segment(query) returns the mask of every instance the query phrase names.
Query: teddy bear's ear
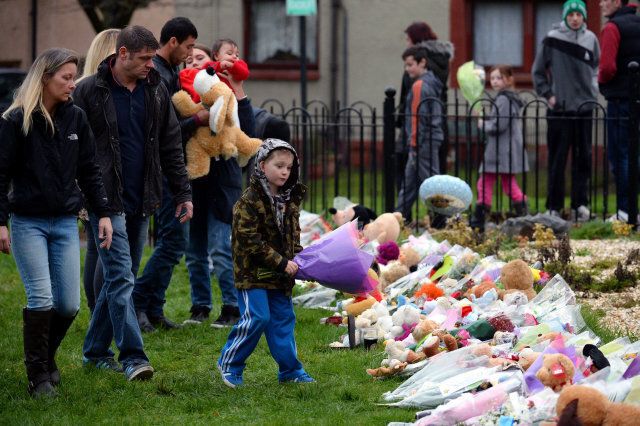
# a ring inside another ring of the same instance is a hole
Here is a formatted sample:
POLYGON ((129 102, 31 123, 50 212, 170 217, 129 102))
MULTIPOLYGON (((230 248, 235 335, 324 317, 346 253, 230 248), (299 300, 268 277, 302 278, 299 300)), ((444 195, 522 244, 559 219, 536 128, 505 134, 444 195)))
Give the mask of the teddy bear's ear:
POLYGON ((328 210, 329 213, 333 215, 337 213, 337 211, 334 207, 330 207, 328 210))
POLYGON ((207 66, 206 71, 208 74, 212 76, 215 75, 215 71, 213 67, 209 66, 207 66))

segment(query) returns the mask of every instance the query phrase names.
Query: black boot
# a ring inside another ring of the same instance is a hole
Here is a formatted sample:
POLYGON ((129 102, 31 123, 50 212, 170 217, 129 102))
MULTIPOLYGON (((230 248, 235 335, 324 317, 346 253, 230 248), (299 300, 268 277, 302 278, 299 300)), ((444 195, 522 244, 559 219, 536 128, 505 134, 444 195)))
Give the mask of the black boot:
POLYGON ((478 228, 479 232, 484 232, 485 223, 487 215, 490 211, 490 206, 481 203, 477 203, 473 216, 469 222, 469 226, 474 229, 478 228))
POLYGON ((23 328, 24 348, 24 360, 27 372, 28 384, 28 390, 31 395, 35 397, 44 396, 55 396, 55 390, 50 381, 49 364, 48 360, 49 356, 49 332, 52 313, 52 310, 44 311, 37 311, 26 309, 23 309, 23 316, 24 324, 23 328))
POLYGON ((58 386, 60 383, 60 373, 55 362, 55 355, 57 350, 74 320, 77 314, 72 317, 64 317, 60 315, 53 309, 51 319, 49 333, 48 361, 50 377, 50 381, 53 386, 58 386))
POLYGON ((528 204, 527 200, 524 200, 518 203, 514 203, 513 205, 515 212, 516 216, 520 217, 528 215, 528 204))

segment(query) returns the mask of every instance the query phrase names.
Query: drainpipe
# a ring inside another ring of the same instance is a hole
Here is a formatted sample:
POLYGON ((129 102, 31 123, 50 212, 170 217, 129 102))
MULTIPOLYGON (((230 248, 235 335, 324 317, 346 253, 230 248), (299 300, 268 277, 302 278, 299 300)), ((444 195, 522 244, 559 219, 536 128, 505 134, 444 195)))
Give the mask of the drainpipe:
POLYGON ((331 48, 330 67, 330 94, 329 107, 333 116, 336 112, 337 90, 337 83, 336 85, 338 74, 337 52, 338 44, 338 33, 337 29, 338 23, 338 15, 341 4, 341 0, 332 0, 331 13, 331 35, 330 44, 331 48))
POLYGON ((31 18, 31 60, 33 64, 37 56, 37 0, 31 0, 31 13, 30 11, 31 18))
POLYGON ((342 98, 342 102, 345 107, 348 106, 348 57, 349 59, 348 50, 348 14, 346 8, 342 7, 343 15, 343 76, 343 82, 342 87, 343 91, 342 98))

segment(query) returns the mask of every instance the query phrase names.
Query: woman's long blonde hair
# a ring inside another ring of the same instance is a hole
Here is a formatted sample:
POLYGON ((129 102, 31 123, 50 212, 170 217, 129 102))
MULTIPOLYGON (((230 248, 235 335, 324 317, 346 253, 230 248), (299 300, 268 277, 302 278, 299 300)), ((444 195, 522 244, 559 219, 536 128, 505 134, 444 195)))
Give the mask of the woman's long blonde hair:
POLYGON ((7 119, 12 110, 23 109, 23 117, 22 130, 25 136, 29 133, 32 123, 32 115, 34 111, 40 111, 52 129, 54 129, 53 120, 43 104, 43 96, 44 78, 53 76, 62 66, 68 63, 74 63, 77 67, 78 63, 78 57, 75 52, 62 48, 53 48, 46 51, 39 55, 31 66, 23 82, 16 92, 13 102, 6 111, 2 114, 2 118, 7 119))
POLYGON ((97 72, 98 67, 103 60, 115 52, 116 48, 116 41, 121 29, 115 29, 111 28, 102 31, 95 36, 91 44, 87 53, 83 69, 82 76, 78 81, 97 72))

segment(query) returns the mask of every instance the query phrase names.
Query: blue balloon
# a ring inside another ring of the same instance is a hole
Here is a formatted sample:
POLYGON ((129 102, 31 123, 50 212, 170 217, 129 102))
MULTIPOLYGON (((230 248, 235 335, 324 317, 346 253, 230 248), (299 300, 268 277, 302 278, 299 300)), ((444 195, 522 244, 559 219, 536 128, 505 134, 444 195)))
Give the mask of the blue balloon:
POLYGON ((419 191, 419 198, 426 204, 428 208, 438 213, 448 216, 454 215, 468 209, 473 197, 471 189, 466 182, 456 177, 447 175, 436 175, 424 180, 420 186, 419 191))

